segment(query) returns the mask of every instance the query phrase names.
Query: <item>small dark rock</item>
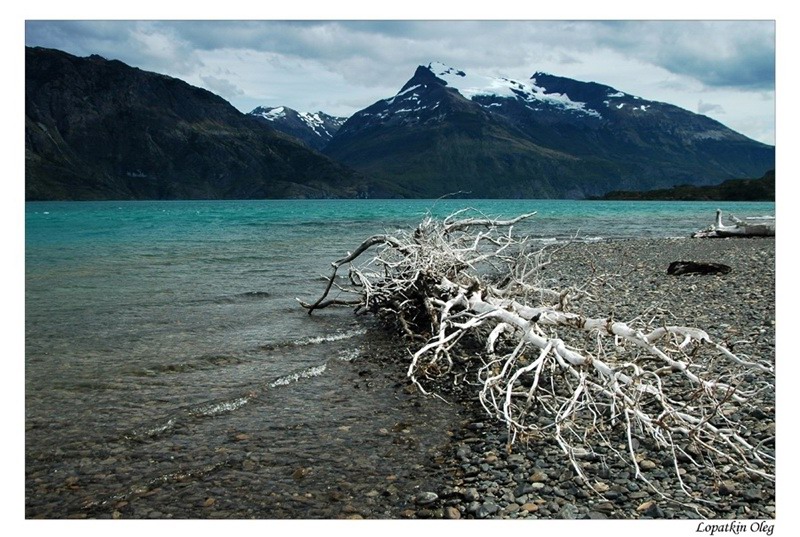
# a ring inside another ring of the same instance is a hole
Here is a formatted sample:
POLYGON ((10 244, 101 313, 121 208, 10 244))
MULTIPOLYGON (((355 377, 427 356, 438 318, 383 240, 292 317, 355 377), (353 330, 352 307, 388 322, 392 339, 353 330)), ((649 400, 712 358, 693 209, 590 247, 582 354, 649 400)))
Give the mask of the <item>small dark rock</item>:
POLYGON ((477 501, 481 498, 476 488, 468 488, 463 494, 464 499, 469 502, 477 501))
POLYGON ((654 519, 658 519, 665 518, 665 514, 663 510, 655 503, 643 512, 643 514, 649 517, 654 519))
POLYGON ((534 487, 529 484, 522 484, 515 488, 514 493, 514 497, 519 497, 532 492, 535 490, 534 487))
POLYGON ((564 519, 573 520, 577 518, 578 514, 578 509, 575 505, 570 503, 565 503, 558 511, 558 517, 564 519))
POLYGON ((485 518, 498 512, 500 508, 494 501, 488 501, 482 504, 476 513, 476 518, 485 518))
POLYGON ((727 480, 720 483, 719 487, 719 491, 720 495, 733 495, 736 491, 736 483, 730 480, 727 480))
POLYGON ((759 501, 763 499, 761 491, 758 489, 752 488, 744 491, 742 495, 743 499, 747 501, 754 502, 759 501))
POLYGON ((443 518, 443 511, 440 509, 436 509, 422 508, 416 512, 416 517, 422 519, 439 519, 443 518))
POLYGON ((599 502, 595 507, 597 510, 610 512, 615 510, 615 506, 610 502, 599 502))

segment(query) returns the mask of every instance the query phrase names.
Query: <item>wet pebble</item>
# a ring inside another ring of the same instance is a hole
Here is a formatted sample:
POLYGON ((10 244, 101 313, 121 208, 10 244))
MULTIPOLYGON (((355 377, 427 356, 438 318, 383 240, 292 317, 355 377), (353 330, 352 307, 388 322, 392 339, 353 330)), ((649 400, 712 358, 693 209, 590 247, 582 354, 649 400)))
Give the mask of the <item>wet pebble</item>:
POLYGON ((762 492, 758 489, 754 488, 749 488, 744 491, 742 495, 743 499, 750 502, 757 502, 762 500, 763 498, 762 492))
POLYGON ((544 482, 549 480, 547 474, 541 471, 536 471, 529 477, 529 481, 532 483, 539 483, 544 482))
POLYGON ((481 505, 478 509, 476 513, 476 518, 485 518, 498 512, 500 508, 495 502, 491 501, 487 501, 481 505))
POLYGON ((420 492, 415 498, 415 502, 419 505, 425 505, 430 504, 434 502, 439 498, 437 494, 432 492, 420 492))
POLYGON ((640 462, 639 465, 641 469, 646 471, 649 470, 655 469, 657 466, 657 464, 651 460, 645 459, 640 462))
POLYGON ((578 509, 574 504, 568 503, 562 506, 558 511, 558 518, 573 520, 577 518, 578 514, 578 509))
POLYGON ((444 510, 444 514, 445 518, 449 519, 456 520, 461 518, 461 514, 459 510, 455 507, 451 506, 447 506, 444 510))

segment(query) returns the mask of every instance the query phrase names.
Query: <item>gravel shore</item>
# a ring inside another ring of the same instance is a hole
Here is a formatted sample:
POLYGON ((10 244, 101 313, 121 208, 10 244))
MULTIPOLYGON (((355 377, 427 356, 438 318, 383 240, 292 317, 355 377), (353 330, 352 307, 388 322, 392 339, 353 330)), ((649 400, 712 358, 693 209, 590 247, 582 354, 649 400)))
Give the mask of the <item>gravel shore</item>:
MULTIPOLYGON (((682 495, 666 454, 651 450, 642 465, 648 479, 678 503, 662 496, 634 477, 631 467, 621 463, 586 462, 604 493, 600 496, 584 486, 555 442, 531 442, 506 452, 506 431, 474 402, 474 391, 464 390, 459 398, 469 410, 455 435, 446 467, 452 479, 439 490, 421 491, 400 515, 409 518, 444 518, 643 519, 697 519, 701 518, 738 519, 775 519, 775 484, 770 480, 755 478, 727 464, 716 469, 716 475, 684 473, 683 480, 709 502, 700 507, 682 495)), ((633 240, 571 244, 553 254, 551 265, 545 270, 546 283, 554 288, 582 285, 592 277, 606 280, 595 300, 573 303, 572 310, 588 316, 612 317, 627 322, 644 313, 656 326, 662 322, 702 328, 716 341, 736 345, 736 351, 752 358, 775 363, 775 238, 747 239, 705 239, 633 240), (667 268, 672 261, 718 262, 732 267, 730 274, 667 276, 667 268)), ((731 417, 754 438, 773 437, 775 429, 774 389, 759 395, 759 405, 731 417)))
MULTIPOLYGON (((326 373, 305 389, 265 391, 258 401, 226 416, 183 423, 180 432, 144 441, 123 437, 64 447, 68 454, 43 452, 26 460, 26 518, 225 519, 708 519, 775 519, 775 482, 749 476, 733 465, 719 464, 716 474, 687 471, 681 479, 707 503, 694 505, 680 492, 669 455, 642 444, 640 465, 649 481, 671 500, 636 479, 628 463, 589 457, 583 463, 599 494, 582 483, 558 445, 547 439, 518 444, 508 452, 506 429, 478 404, 476 386, 444 380, 434 391, 442 397, 421 394, 405 378, 410 354, 407 344, 369 318, 366 340, 354 361, 331 359, 326 373), (303 415, 278 423, 264 409, 297 409, 306 397, 325 407, 311 427, 303 415), (188 435, 207 422, 212 435, 188 435), (214 443, 195 445, 194 438, 214 438, 214 443), (286 434, 276 434, 271 428, 286 428, 286 434)), ((593 299, 574 300, 569 311, 633 323, 640 314, 654 325, 665 323, 697 327, 754 360, 775 362, 775 239, 726 239, 629 240, 552 246, 552 263, 545 269, 543 285, 555 289, 581 287, 593 279, 593 299), (672 261, 723 263, 733 270, 721 275, 666 275, 672 261)), ((750 438, 763 439, 770 448, 775 431, 775 389, 760 393, 757 406, 727 416, 750 438)))

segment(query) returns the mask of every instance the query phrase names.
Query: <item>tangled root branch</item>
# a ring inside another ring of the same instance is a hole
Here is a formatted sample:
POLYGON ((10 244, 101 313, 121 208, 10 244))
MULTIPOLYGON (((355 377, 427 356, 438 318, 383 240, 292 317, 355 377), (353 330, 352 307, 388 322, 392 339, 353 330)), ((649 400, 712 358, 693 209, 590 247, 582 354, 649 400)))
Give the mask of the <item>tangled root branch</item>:
POLYGON ((333 263, 333 270, 321 298, 312 304, 300 302, 309 312, 332 305, 349 304, 391 320, 418 348, 411 357, 407 376, 426 394, 425 383, 453 373, 456 362, 464 369, 459 375, 477 380, 479 400, 485 410, 508 427, 509 449, 522 440, 550 438, 560 446, 577 474, 590 484, 580 460, 589 456, 627 460, 637 477, 646 481, 640 467, 640 446, 645 444, 666 454, 685 493, 692 493, 681 478, 682 468, 711 470, 722 461, 754 475, 774 480, 774 456, 766 440, 751 442, 728 417, 731 407, 747 406, 759 387, 742 379, 755 373, 766 377, 765 386, 773 385, 773 366, 739 357, 710 338, 702 329, 674 325, 638 328, 610 319, 585 317, 568 311, 569 302, 583 292, 576 289, 552 290, 540 285, 540 270, 548 264, 550 251, 530 247, 528 239, 513 236, 513 226, 536 213, 502 221, 483 217, 461 219, 462 211, 441 221, 428 217, 412 232, 398 236, 378 235, 365 240, 354 252, 333 263), (335 285, 338 270, 347 264, 349 285, 335 285), (348 299, 328 298, 333 287, 350 294, 348 299), (717 358, 726 362, 722 372, 706 365, 717 358), (482 352, 466 352, 478 342, 482 352), (374 249, 375 253, 365 261, 361 258, 374 249))

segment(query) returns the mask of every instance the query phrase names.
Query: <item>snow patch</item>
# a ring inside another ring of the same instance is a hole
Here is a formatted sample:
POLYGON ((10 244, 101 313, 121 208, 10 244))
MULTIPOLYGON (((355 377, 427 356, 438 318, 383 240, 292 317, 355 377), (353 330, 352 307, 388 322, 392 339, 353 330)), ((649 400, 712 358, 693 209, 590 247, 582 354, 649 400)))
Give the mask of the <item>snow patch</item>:
POLYGON ((422 86, 418 84, 410 87, 402 91, 397 93, 395 96, 395 98, 405 94, 413 91, 418 88, 422 87, 422 86))
POLYGON ((524 81, 519 81, 503 77, 493 77, 469 74, 437 62, 433 62, 427 67, 435 76, 445 82, 447 86, 457 90, 461 95, 470 100, 480 96, 484 96, 523 100, 530 103, 538 102, 548 104, 566 110, 602 118, 601 113, 586 107, 586 103, 571 100, 567 94, 553 93, 547 93, 546 89, 537 85, 535 79, 524 81))
POLYGON ((284 107, 280 106, 275 108, 265 109, 256 115, 270 121, 274 121, 278 119, 286 116, 286 112, 284 107))
POLYGON ((325 127, 325 122, 319 113, 298 112, 298 115, 302 121, 318 135, 330 137, 332 136, 329 131, 325 127))

